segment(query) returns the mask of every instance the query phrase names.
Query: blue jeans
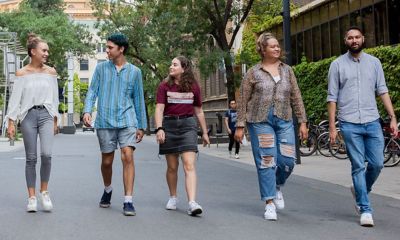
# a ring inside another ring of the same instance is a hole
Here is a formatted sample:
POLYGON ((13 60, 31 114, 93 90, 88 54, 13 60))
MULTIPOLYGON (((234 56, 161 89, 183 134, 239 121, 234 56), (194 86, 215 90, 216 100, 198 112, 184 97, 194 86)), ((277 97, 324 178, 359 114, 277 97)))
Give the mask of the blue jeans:
POLYGON ((349 157, 351 162, 352 170, 352 178, 356 195, 356 202, 360 209, 361 213, 371 213, 372 209, 370 205, 368 194, 371 190, 374 183, 378 177, 383 167, 383 160, 384 140, 381 126, 378 119, 375 121, 363 124, 357 124, 340 121, 340 129, 343 135, 349 157), (368 163, 366 168, 365 162, 368 163))
POLYGON ((248 123, 248 128, 250 136, 253 155, 257 169, 260 192, 262 201, 274 199, 276 195, 276 189, 283 185, 292 172, 295 164, 295 141, 293 121, 286 121, 273 115, 273 110, 272 108, 268 114, 266 122, 254 123, 248 123))

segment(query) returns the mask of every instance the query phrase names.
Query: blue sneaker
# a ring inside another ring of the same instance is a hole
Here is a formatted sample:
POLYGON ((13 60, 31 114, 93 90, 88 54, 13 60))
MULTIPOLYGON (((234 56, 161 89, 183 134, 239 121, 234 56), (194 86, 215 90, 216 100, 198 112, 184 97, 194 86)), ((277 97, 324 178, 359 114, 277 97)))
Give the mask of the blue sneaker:
POLYGON ((132 203, 130 202, 125 202, 123 205, 123 214, 126 216, 135 216, 136 214, 135 209, 132 203))
POLYGON ((111 201, 112 191, 109 193, 108 193, 105 191, 104 191, 100 201, 99 206, 103 208, 107 208, 110 207, 111 204, 110 199, 111 201))

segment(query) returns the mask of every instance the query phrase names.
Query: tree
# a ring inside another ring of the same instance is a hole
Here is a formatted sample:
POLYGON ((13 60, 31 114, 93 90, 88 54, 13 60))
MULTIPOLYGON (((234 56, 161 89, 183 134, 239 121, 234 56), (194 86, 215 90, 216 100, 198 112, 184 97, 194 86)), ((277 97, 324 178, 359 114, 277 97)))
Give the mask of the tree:
POLYGON ((28 33, 33 32, 37 34, 49 43, 50 50, 49 61, 49 65, 54 66, 61 78, 60 85, 62 87, 67 76, 66 67, 66 52, 70 52, 77 56, 93 53, 94 46, 91 42, 91 35, 86 26, 73 23, 69 18, 62 10, 62 6, 59 0, 26 0, 21 4, 19 9, 11 12, 6 12, 0 13, 0 25, 3 31, 17 32, 20 42, 24 46, 26 42, 28 33))

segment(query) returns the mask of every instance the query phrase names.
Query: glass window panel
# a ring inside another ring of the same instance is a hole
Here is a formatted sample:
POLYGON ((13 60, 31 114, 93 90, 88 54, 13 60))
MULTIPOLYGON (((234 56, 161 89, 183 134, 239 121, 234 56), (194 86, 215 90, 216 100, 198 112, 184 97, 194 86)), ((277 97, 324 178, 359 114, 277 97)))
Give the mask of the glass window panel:
POLYGON ((312 61, 312 53, 313 47, 312 34, 311 29, 304 32, 304 43, 305 55, 308 61, 312 61))
POLYGON ((303 32, 302 32, 298 34, 297 35, 297 39, 296 37, 297 43, 297 62, 300 63, 301 61, 301 59, 304 54, 304 45, 303 32))
POLYGON ((320 24, 319 8, 317 8, 313 10, 312 13, 312 26, 316 26, 316 25, 320 24))
POLYGON ((80 68, 81 72, 83 70, 89 70, 89 63, 87 59, 81 59, 80 62, 80 68))
POLYGON ((296 28, 298 32, 302 31, 304 30, 303 25, 303 16, 300 16, 296 18, 296 28))
POLYGON ((296 28, 296 24, 294 19, 292 17, 290 24, 291 30, 291 34, 297 33, 296 28))
POLYGON ((362 25, 362 19, 360 11, 358 10, 359 11, 355 11, 350 14, 350 25, 352 26, 356 26, 361 27, 362 25))
POLYGON ((373 0, 361 0, 361 7, 363 7, 368 6, 373 4, 373 0))
POLYGON ((349 8, 350 12, 352 11, 359 10, 360 8, 360 0, 349 0, 349 8))
POLYGON ((297 45, 296 35, 292 35, 291 38, 291 43, 292 59, 292 64, 294 64, 294 65, 298 63, 297 60, 297 48, 296 43, 297 45))
POLYGON ((313 61, 316 61, 321 60, 321 53, 322 55, 321 46, 321 35, 320 26, 318 26, 312 29, 313 48, 313 61))
POLYGON ((388 1, 389 7, 388 5, 389 13, 389 22, 390 44, 396 44, 400 42, 400 2, 397 0, 390 0, 388 1))
POLYGON ((330 22, 330 35, 331 51, 331 55, 334 56, 339 56, 340 54, 340 43, 341 35, 339 29, 339 25, 338 20, 334 20, 330 22))
POLYGON ((321 23, 323 23, 329 20, 329 4, 324 4, 326 5, 321 6, 320 11, 320 17, 321 23))
POLYGON ((349 19, 348 15, 347 15, 345 16, 344 16, 339 19, 340 35, 340 45, 341 53, 345 53, 347 50, 347 48, 344 43, 344 35, 346 31, 350 26, 349 19))
POLYGON ((375 45, 375 37, 374 20, 373 9, 371 5, 370 7, 369 7, 362 9, 362 28, 364 32, 365 40, 365 46, 368 47, 374 47, 375 45))
POLYGON ((329 18, 330 20, 334 19, 338 17, 338 12, 337 1, 332 1, 329 5, 329 18))
POLYGON ((348 11, 348 0, 338 0, 339 12, 339 16, 342 16, 348 13, 349 9, 348 11))
POLYGON ((305 30, 311 27, 311 13, 309 12, 305 14, 304 17, 304 24, 303 29, 305 30))
POLYGON ((330 51, 330 40, 329 35, 330 37, 329 27, 329 23, 326 23, 321 25, 321 32, 322 50, 322 58, 327 58, 331 56, 330 51))
POLYGON ((387 41, 388 43, 388 37, 386 32, 387 28, 386 17, 386 6, 385 2, 380 2, 382 3, 375 4, 374 10, 375 26, 375 34, 376 44, 377 46, 382 45, 384 45, 387 41))

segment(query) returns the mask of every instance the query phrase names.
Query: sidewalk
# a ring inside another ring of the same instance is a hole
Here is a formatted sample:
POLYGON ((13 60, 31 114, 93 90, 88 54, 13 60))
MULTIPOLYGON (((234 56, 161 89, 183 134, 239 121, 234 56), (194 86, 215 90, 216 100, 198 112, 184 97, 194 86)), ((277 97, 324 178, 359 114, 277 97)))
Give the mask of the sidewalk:
MULTIPOLYGON (((351 168, 349 160, 341 160, 334 158, 329 158, 319 155, 315 155, 301 158, 301 164, 295 166, 293 174, 304 177, 348 187, 352 184, 351 176, 351 168)), ((399 166, 388 168, 384 168, 381 173, 372 191, 373 193, 397 199, 400 199, 400 164, 399 166)), ((240 154, 240 159, 229 158, 228 148, 228 144, 219 144, 217 149, 217 144, 213 144, 209 147, 205 148, 199 145, 199 149, 200 153, 217 157, 232 161, 235 161, 247 164, 254 165, 250 142, 248 146, 241 145, 240 154)), ((254 172, 256 175, 256 171, 254 168, 254 172)))
POLYGON ((22 139, 18 141, 14 141, 14 146, 10 146, 10 143, 8 138, 2 137, 0 135, 0 152, 12 152, 20 149, 23 148, 23 143, 22 139))

